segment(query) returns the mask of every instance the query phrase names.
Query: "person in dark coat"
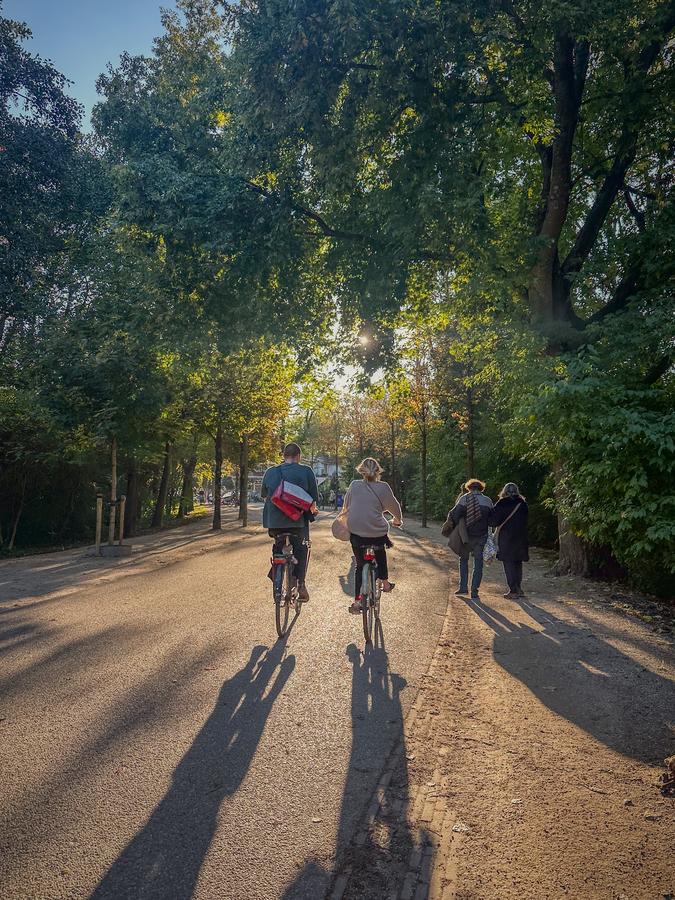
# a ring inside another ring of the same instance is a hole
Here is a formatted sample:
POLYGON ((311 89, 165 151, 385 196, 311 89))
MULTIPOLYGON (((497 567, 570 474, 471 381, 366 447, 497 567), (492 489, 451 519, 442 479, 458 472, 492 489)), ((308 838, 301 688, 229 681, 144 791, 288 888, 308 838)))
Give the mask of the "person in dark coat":
POLYGON ((492 511, 492 525, 497 527, 498 552, 496 557, 502 562, 509 590, 504 596, 510 599, 521 598, 525 596, 522 589, 523 561, 529 561, 528 524, 528 506, 516 483, 507 483, 499 494, 499 498, 492 511))

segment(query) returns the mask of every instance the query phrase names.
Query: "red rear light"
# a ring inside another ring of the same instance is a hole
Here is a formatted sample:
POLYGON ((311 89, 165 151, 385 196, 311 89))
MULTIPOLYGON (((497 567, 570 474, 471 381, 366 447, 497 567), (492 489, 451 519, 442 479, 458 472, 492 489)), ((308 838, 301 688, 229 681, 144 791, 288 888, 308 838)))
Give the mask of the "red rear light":
POLYGON ((373 561, 375 558, 374 554, 364 554, 364 560, 367 561, 373 561))

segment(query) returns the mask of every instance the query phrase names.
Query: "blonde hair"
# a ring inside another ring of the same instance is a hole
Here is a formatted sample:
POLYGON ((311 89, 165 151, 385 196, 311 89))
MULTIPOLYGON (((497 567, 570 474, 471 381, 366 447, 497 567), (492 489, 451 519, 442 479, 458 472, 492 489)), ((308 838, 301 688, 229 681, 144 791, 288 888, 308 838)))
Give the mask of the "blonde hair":
POLYGON ((362 475, 365 480, 372 481, 377 481, 384 470, 376 459, 368 457, 363 460, 356 468, 357 472, 362 475))
POLYGON ((508 497, 513 497, 522 500, 526 499, 520 494, 520 491, 518 485, 514 483, 506 483, 502 489, 499 494, 499 499, 504 499, 508 497))

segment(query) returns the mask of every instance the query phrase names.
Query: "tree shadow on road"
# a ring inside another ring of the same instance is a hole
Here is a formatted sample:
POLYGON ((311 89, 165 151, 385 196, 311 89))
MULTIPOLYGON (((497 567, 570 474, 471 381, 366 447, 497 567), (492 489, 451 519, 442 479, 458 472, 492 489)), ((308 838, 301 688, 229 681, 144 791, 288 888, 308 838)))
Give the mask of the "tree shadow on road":
POLYGON ((356 899, 387 897, 401 889, 416 842, 406 820, 409 803, 409 782, 403 730, 403 713, 399 694, 406 685, 405 678, 391 672, 380 626, 373 646, 367 646, 362 654, 353 643, 347 647, 346 653, 352 665, 352 692, 351 696, 352 746, 344 788, 335 850, 336 868, 316 858, 310 859, 283 895, 283 900, 306 900, 323 897, 335 874, 349 870, 351 874, 344 897, 356 899), (373 810, 369 808, 376 786, 393 751, 397 752, 397 761, 390 778, 380 791, 381 808, 376 827, 369 827, 366 818, 373 810))
POLYGON ((524 601, 518 605, 539 627, 511 620, 484 602, 466 602, 495 633, 493 651, 496 661, 509 673, 518 679, 550 710, 568 720, 610 748, 622 754, 647 763, 658 763, 673 751, 672 715, 675 708, 675 683, 642 666, 639 660, 619 650, 586 627, 578 627, 531 602, 524 601))
POLYGON ((273 705, 295 667, 295 657, 285 656, 286 642, 279 641, 270 649, 257 645, 245 667, 223 685, 215 708, 174 772, 171 786, 147 822, 117 858, 91 895, 92 900, 115 900, 143 898, 150 900, 187 900, 193 896, 199 874, 217 827, 218 815, 223 800, 237 791, 247 773, 273 705))

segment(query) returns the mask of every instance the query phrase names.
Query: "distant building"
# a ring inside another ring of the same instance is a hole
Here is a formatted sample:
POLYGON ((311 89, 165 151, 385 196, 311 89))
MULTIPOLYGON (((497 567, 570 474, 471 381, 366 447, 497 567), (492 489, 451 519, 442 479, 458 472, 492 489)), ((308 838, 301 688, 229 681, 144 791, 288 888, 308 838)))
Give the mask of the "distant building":
MULTIPOLYGON (((314 456, 312 466, 317 478, 322 477, 332 478, 335 474, 336 469, 335 462, 335 457, 323 454, 314 456)), ((339 479, 342 475, 344 470, 342 466, 338 464, 337 470, 339 479)))

